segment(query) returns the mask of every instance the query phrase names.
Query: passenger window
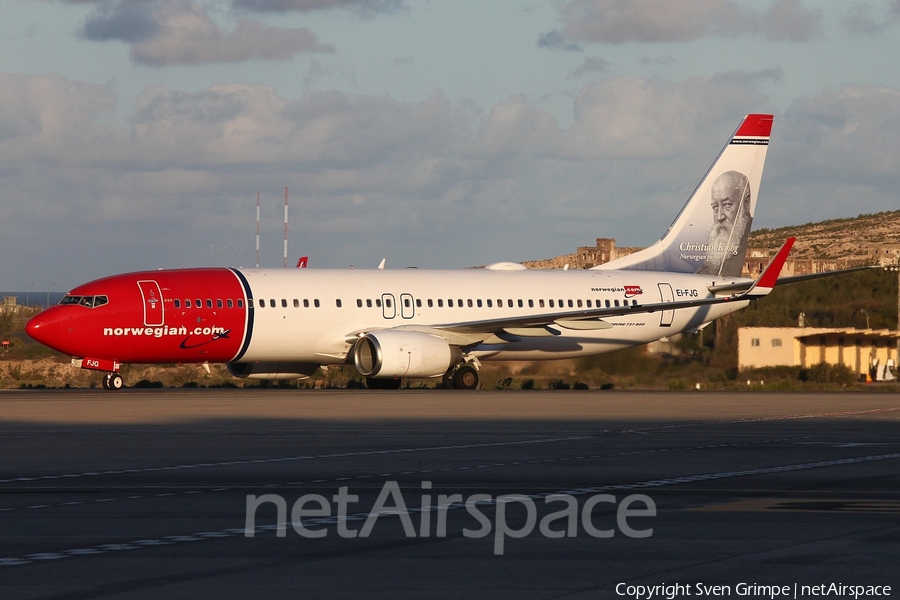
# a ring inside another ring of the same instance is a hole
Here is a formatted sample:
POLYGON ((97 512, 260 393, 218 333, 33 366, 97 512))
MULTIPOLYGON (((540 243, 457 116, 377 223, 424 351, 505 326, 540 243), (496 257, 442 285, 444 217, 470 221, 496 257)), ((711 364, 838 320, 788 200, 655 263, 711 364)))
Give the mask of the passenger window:
POLYGON ((586 301, 586 307, 588 308, 592 308, 592 301, 593 300, 589 299, 587 300, 586 301))
POLYGON ((175 299, 173 303, 175 308, 180 308, 180 304, 181 304, 179 299, 175 299))
POLYGON ((202 301, 199 299, 197 299, 196 302, 195 307, 199 309, 200 308, 202 308, 202 301))
POLYGON ((554 308, 555 306, 554 300, 553 299, 549 299, 548 301, 549 305, 550 308, 554 308))
MULTIPOLYGON (((237 305, 240 309, 244 307, 243 299, 238 299, 237 301, 237 305)), ((252 299, 248 299, 248 304, 251 308, 252 306, 252 299)))
POLYGON ((217 308, 223 308, 223 303, 222 299, 217 299, 216 304, 217 304, 217 308))
POLYGON ((582 301, 583 300, 579 299, 577 301, 577 306, 578 308, 582 308, 582 301))
POLYGON ((530 300, 529 298, 528 303, 529 308, 533 308, 534 306, 534 302, 531 298, 530 300))
POLYGON ((385 306, 388 308, 392 308, 392 301, 390 298, 386 298, 385 301, 385 306))
POLYGON ((295 298, 292 303, 294 308, 299 308, 300 304, 299 301, 300 300, 295 298))
POLYGON ((433 306, 433 301, 432 299, 428 299, 427 302, 427 306, 430 308, 434 307, 433 306))
POLYGON ((382 307, 382 303, 381 299, 376 299, 375 301, 376 307, 380 308, 382 307))
POLYGON ((416 299, 416 307, 420 308, 422 307, 422 303, 421 299, 416 299))
POLYGON ((314 299, 314 306, 315 308, 319 308, 320 307, 320 303, 319 299, 314 299))
POLYGON ((568 301, 568 306, 569 308, 573 308, 574 307, 573 302, 570 298, 568 301))
POLYGON ((544 308, 545 304, 543 299, 539 299, 538 303, 540 308, 544 308))
POLYGON ((362 299, 357 299, 357 306, 358 308, 362 308, 363 304, 362 299))
POLYGON ((404 307, 409 308, 411 307, 411 303, 409 299, 410 298, 403 298, 404 306, 404 307))
POLYGON ((371 299, 366 299, 366 306, 367 308, 371 308, 373 306, 372 301, 371 299))
POLYGON ((610 307, 610 302, 607 298, 607 300, 605 300, 605 307, 608 308, 610 307))
POLYGON ((227 299, 226 301, 228 309, 229 308, 233 308, 234 306, 233 300, 231 299, 227 299))
POLYGON ((266 306, 266 301, 263 299, 258 299, 258 307, 261 308, 265 308, 266 306))
POLYGON ((481 299, 477 299, 476 302, 477 307, 480 308, 483 306, 482 300, 481 299))
POLYGON ((187 308, 191 308, 191 301, 190 299, 186 299, 185 302, 185 307, 187 308))
POLYGON ((472 299, 468 299, 467 301, 467 305, 470 309, 471 308, 473 307, 473 303, 472 299))
POLYGON ((458 307, 462 308, 464 305, 463 306, 463 301, 462 299, 458 299, 458 307))
POLYGON ((342 307, 342 303, 341 299, 336 299, 336 306, 337 308, 341 308, 342 307))
POLYGON ((310 304, 308 299, 304 299, 303 302, 303 307, 305 308, 309 308, 310 304))
POLYGON ((276 304, 276 303, 275 299, 270 299, 269 301, 269 305, 271 308, 275 308, 276 304))
POLYGON ((513 301, 512 299, 508 299, 507 304, 509 308, 512 308, 514 306, 513 301))
POLYGON ((522 299, 518 299, 517 301, 517 305, 520 309, 521 308, 524 306, 523 301, 522 299))
POLYGON ((452 308, 454 306, 453 301, 452 299, 448 299, 447 302, 447 306, 452 308))
POLYGON ((285 299, 281 299, 281 304, 282 308, 287 308, 287 300, 285 299))
POLYGON ((438 307, 443 307, 443 299, 438 299, 437 302, 438 307))
POLYGON ((617 298, 614 302, 615 307, 619 307, 620 304, 618 299, 617 298))

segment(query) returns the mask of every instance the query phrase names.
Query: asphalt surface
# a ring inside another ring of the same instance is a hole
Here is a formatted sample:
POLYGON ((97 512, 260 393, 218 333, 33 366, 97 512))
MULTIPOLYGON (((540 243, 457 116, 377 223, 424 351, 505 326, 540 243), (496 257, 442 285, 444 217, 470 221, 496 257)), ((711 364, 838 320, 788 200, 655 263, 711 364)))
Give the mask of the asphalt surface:
POLYGON ((100 391, 0 391, 0 598, 602 598, 649 597, 636 586, 682 585, 677 589, 658 588, 653 597, 713 597, 712 584, 734 597, 794 597, 817 597, 807 585, 892 586, 891 596, 900 591, 900 395, 872 393, 819 394, 555 392, 146 390, 100 391), (248 528, 248 503, 258 507, 248 528))

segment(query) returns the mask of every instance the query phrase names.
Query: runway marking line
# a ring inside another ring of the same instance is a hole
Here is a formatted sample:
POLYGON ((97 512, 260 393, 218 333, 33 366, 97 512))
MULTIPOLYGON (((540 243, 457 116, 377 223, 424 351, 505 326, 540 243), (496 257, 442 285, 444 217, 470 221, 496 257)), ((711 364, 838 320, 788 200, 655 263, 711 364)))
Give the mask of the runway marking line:
POLYGON ((804 512, 868 514, 900 514, 900 501, 844 499, 796 498, 760 498, 754 499, 692 508, 687 510, 698 512, 804 512))
MULTIPOLYGON (((587 495, 619 490, 641 489, 688 483, 795 471, 880 461, 900 459, 900 453, 892 453, 771 467, 711 473, 622 484, 598 486, 551 492, 523 495, 534 500, 556 495, 587 495)), ((135 550, 165 543, 172 544, 230 537, 246 534, 244 527, 183 535, 174 535, 153 539, 101 545, 95 547, 34 553, 18 557, 0 558, 0 567, 10 567, 31 564, 37 561, 54 560, 89 554, 135 550)), ((360 513, 340 518, 335 516, 309 520, 307 524, 324 525, 334 524, 340 521, 360 521, 369 517, 369 513, 360 513)), ((292 523, 256 526, 256 532, 275 531, 292 523)), ((444 509, 451 510, 465 508, 465 503, 453 503, 448 505, 432 506, 428 510, 444 509)), ((476 503, 484 506, 497 504, 497 498, 476 503)), ((422 508, 411 508, 406 513, 420 513, 422 508)))
MULTIPOLYGON (((747 442, 653 449, 594 455, 529 460, 524 463, 520 461, 451 467, 438 469, 438 472, 466 471, 474 469, 497 468, 527 464, 547 464, 557 462, 565 462, 574 460, 603 459, 625 456, 634 456, 665 451, 670 452, 717 449, 728 447, 741 447, 784 442, 795 442, 804 437, 789 437, 777 439, 747 442)), ((281 483, 265 484, 262 488, 280 488, 299 485, 332 483, 373 478, 377 475, 362 475, 281 483)), ((149 498, 162 498, 203 493, 207 490, 192 490, 183 492, 156 493, 148 496, 142 495, 135 495, 122 498, 107 498, 95 500, 91 502, 103 502, 149 498)), ((379 473, 377 477, 384 478, 432 473, 435 469, 425 469, 416 471, 405 471, 393 473, 379 473)), ((25 507, 25 509, 54 508, 84 504, 89 501, 76 501, 64 503, 25 507)), ((24 509, 11 507, 0 509, 0 512, 9 512, 24 509)), ((216 488, 208 492, 228 491, 232 488, 216 488)))

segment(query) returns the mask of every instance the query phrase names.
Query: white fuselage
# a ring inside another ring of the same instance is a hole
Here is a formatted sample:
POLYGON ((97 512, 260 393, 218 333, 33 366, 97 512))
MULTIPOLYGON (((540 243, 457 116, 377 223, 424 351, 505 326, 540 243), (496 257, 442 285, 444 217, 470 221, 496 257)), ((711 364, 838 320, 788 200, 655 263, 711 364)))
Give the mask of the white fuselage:
MULTIPOLYGON (((403 327, 444 327, 459 324, 535 315, 554 315, 603 306, 645 304, 712 297, 706 288, 717 281, 711 276, 640 271, 584 271, 538 270, 500 271, 477 269, 453 271, 409 270, 263 270, 241 269, 253 295, 253 334, 242 361, 305 361, 323 364, 344 363, 357 334, 403 327)), ((603 318, 614 327, 600 330, 573 330, 553 325, 535 329, 535 335, 522 335, 520 328, 509 342, 479 344, 470 348, 470 354, 482 360, 530 360, 571 358, 639 345, 685 331, 694 330, 721 316, 747 306, 747 300, 733 303, 603 318)))

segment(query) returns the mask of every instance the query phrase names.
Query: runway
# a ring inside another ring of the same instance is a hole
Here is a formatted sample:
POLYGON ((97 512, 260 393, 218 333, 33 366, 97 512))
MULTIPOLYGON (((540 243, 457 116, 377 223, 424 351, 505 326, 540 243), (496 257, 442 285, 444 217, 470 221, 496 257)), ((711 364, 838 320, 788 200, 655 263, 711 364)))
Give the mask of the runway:
POLYGON ((892 595, 900 588, 900 395, 871 393, 799 394, 531 391, 527 392, 220 390, 0 391, 0 597, 11 598, 245 598, 249 597, 408 598, 597 598, 636 597, 640 586, 684 585, 677 597, 709 597, 712 584, 728 587, 731 596, 771 597, 740 592, 739 585, 795 586, 816 585, 892 586, 892 595))

